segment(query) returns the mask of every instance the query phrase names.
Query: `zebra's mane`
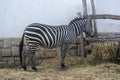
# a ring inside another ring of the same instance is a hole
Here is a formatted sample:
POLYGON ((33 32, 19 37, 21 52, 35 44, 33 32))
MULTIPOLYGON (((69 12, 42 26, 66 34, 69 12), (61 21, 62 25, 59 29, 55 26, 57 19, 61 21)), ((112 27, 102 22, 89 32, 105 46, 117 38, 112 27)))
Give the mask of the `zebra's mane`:
POLYGON ((71 21, 70 21, 69 25, 76 21, 78 21, 86 18, 84 17, 79 17, 81 18, 76 18, 71 21))

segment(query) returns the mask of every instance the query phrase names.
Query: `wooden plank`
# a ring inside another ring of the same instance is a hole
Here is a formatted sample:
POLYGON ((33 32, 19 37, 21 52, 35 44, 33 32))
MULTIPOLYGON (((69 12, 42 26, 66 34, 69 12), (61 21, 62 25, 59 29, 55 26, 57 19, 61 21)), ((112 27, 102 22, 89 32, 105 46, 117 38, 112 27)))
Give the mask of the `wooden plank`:
MULTIPOLYGON (((93 19, 93 23, 94 31, 94 36, 97 37, 97 24, 95 19, 93 19)), ((94 0, 91 0, 92 13, 93 17, 96 13, 95 8, 94 0)))
POLYGON ((96 38, 86 38, 86 40, 91 42, 95 42, 100 41, 98 42, 111 41, 118 41, 119 43, 120 39, 120 33, 116 32, 106 32, 102 33, 98 33, 98 37, 96 38))
POLYGON ((107 38, 120 38, 120 33, 116 32, 99 32, 98 34, 98 38, 104 38, 102 37, 107 38))
POLYGON ((100 42, 111 41, 115 41, 120 42, 120 38, 86 38, 87 41, 94 42, 100 42))
POLYGON ((109 35, 120 35, 120 32, 98 32, 98 36, 109 35))
POLYGON ((116 15, 106 14, 99 14, 95 15, 89 15, 90 18, 95 19, 111 19, 116 20, 120 20, 120 15, 116 15))

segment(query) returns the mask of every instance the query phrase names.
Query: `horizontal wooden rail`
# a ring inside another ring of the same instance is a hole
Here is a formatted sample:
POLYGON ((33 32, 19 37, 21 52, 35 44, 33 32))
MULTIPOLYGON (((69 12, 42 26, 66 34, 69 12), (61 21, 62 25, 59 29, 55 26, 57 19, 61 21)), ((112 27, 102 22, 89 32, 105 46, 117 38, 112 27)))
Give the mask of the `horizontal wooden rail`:
POLYGON ((99 42, 112 41, 116 41, 120 42, 120 38, 86 38, 85 40, 92 42, 99 42))
POLYGON ((89 15, 90 18, 95 19, 109 19, 120 20, 120 15, 116 15, 106 14, 98 14, 96 15, 89 15))

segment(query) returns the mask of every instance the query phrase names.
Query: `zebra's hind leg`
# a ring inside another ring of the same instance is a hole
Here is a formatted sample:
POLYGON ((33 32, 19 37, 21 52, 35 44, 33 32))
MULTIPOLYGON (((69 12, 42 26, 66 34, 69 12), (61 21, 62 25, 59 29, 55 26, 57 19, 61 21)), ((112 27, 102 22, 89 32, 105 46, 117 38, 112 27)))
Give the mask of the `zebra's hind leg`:
POLYGON ((65 60, 67 50, 69 46, 69 44, 64 44, 61 49, 61 68, 64 69, 66 68, 64 60, 65 60))
POLYGON ((25 51, 24 50, 23 54, 22 58, 23 56, 22 61, 22 67, 25 72, 27 70, 26 61, 27 53, 29 53, 29 51, 25 51))
POLYGON ((35 65, 35 63, 34 56, 36 51, 32 51, 31 49, 30 54, 30 60, 31 68, 33 71, 37 71, 37 69, 35 65))

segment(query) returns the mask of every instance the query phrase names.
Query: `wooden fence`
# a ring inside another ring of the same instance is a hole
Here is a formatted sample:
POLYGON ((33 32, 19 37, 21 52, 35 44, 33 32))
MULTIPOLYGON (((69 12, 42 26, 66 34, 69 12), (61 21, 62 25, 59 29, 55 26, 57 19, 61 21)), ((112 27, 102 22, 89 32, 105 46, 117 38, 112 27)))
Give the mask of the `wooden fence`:
MULTIPOLYGON (((107 19, 120 20, 120 15, 116 15, 106 14, 96 14, 95 3, 94 5, 94 0, 91 0, 92 14, 90 15, 88 15, 87 10, 87 4, 86 6, 87 2, 86 0, 82 0, 83 4, 83 12, 84 16, 90 17, 93 21, 93 25, 94 33, 95 37, 94 38, 90 38, 86 37, 85 41, 86 39, 90 44, 90 42, 99 41, 107 41, 105 40, 112 41, 116 41, 120 42, 120 37, 119 39, 120 36, 116 35, 119 33, 116 34, 113 33, 115 32, 111 33, 106 33, 102 34, 101 39, 100 36, 101 34, 98 33, 97 27, 96 23, 97 25, 96 20, 97 19, 107 19), (109 36, 109 39, 107 36, 105 39, 105 35, 109 36), (115 35, 113 36, 112 37, 113 34, 115 35)), ((85 51, 83 50, 87 50, 84 48, 89 48, 83 45, 85 44, 83 40, 83 36, 82 35, 81 44, 82 42, 80 49, 81 52, 84 56, 85 52, 84 54, 85 51)))

